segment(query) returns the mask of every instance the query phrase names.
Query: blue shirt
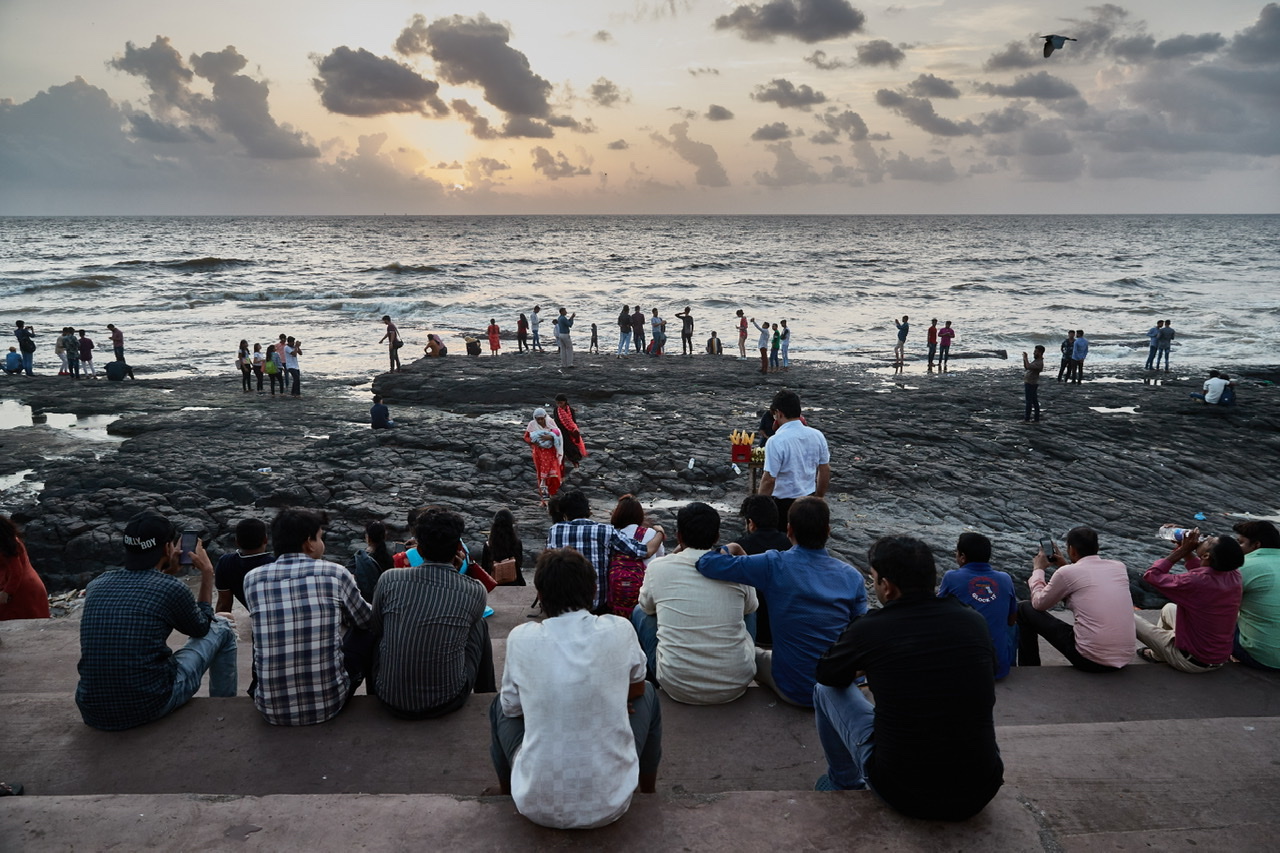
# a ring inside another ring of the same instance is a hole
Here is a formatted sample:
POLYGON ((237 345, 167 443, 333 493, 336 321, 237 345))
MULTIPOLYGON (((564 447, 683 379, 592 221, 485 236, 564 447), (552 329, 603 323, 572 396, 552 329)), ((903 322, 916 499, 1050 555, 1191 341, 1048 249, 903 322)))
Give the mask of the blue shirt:
POLYGON ((23 369, 23 360, 21 354, 17 352, 9 352, 6 356, 6 362, 5 367, 7 371, 14 372, 23 369))
POLYGON ((734 557, 717 550, 708 553, 698 560, 697 571, 709 578, 747 584, 756 588, 767 599, 773 640, 772 672, 775 683, 788 700, 811 708, 817 663, 853 619, 867 611, 867 598, 863 576, 857 569, 829 555, 826 549, 808 549, 797 545, 786 551, 769 551, 758 555, 734 557))
POLYGON ((994 569, 988 563, 972 562, 945 573, 937 595, 940 598, 951 596, 978 611, 986 621, 997 658, 996 678, 1001 679, 1007 675, 1013 662, 1017 644, 1017 629, 1009 624, 1011 616, 1016 613, 1017 601, 1011 575, 994 569))
POLYGON ((1077 337, 1074 342, 1071 356, 1073 360, 1082 361, 1086 359, 1089 348, 1089 343, 1087 339, 1083 337, 1077 337))
POLYGON ((559 334, 568 334, 573 324, 573 319, 566 315, 562 315, 555 318, 554 323, 556 329, 559 334))

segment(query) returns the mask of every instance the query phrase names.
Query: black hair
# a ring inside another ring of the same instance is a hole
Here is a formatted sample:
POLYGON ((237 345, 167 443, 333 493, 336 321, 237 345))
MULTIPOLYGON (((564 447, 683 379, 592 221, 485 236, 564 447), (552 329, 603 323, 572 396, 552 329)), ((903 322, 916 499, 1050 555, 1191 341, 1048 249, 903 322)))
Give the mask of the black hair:
POLYGON ((589 502, 584 492, 579 489, 574 489, 561 495, 559 508, 565 520, 570 521, 588 517, 590 513, 589 502))
POLYGON ((520 549, 520 539, 516 528, 514 514, 509 510, 504 508, 497 511, 492 520, 488 541, 491 556, 496 561, 514 557, 520 549))
POLYGON ((1229 536, 1218 536, 1209 550, 1207 562, 1215 571, 1226 572, 1238 569, 1244 564, 1244 554, 1238 542, 1229 536))
POLYGON ((644 511, 641 502, 629 493, 620 497, 610 519, 611 526, 620 529, 631 524, 644 525, 644 511))
POLYGON ((561 393, 556 395, 554 399, 557 403, 561 402, 568 403, 568 399, 567 394, 561 393))
POLYGON ((785 389, 778 392, 774 397, 771 404, 771 408, 776 410, 789 419, 799 418, 801 414, 801 405, 799 396, 793 391, 785 389))
POLYGON ((11 557, 18 555, 21 538, 18 528, 8 516, 0 514, 0 555, 11 557))
POLYGON ((788 522, 795 542, 803 548, 819 549, 824 547, 830 532, 830 510, 824 499, 813 496, 808 496, 797 500, 792 504, 788 513, 788 522))
POLYGON ((461 516, 449 510, 433 507, 418 518, 415 528, 416 547, 419 553, 426 561, 438 563, 452 563, 458 551, 462 536, 465 531, 465 524, 461 516))
POLYGON ((1077 329, 1075 334, 1079 337, 1084 335, 1084 330, 1082 329, 1077 329))
POLYGON ((257 548, 266 544, 268 536, 267 524, 256 518, 247 518, 238 522, 234 530, 235 541, 237 548, 248 550, 257 548))
POLYGON ((868 562, 879 577, 891 582, 904 593, 933 592, 936 581, 936 567, 933 555, 928 546, 920 540, 903 536, 887 536, 877 540, 868 550, 868 562))
POLYGON ((1233 527, 1233 531, 1244 538, 1257 542, 1260 548, 1280 548, 1280 532, 1272 522, 1261 520, 1251 520, 1236 523, 1233 527))
POLYGON ((965 555, 969 562, 989 563, 991 558, 992 544, 988 537, 974 532, 965 532, 958 537, 957 552, 965 555))
POLYGON ((380 404, 383 398, 379 395, 374 394, 373 399, 373 404, 380 404))
POLYGON ((741 516, 755 523, 757 528, 763 530, 777 528, 779 519, 777 504, 771 496, 765 495, 753 494, 744 499, 740 511, 741 516))
POLYGON ((285 508, 278 513, 271 526, 271 538, 276 554, 302 553, 305 542, 316 537, 320 531, 328 522, 327 515, 321 511, 299 508, 285 508))
POLYGON ((392 556, 389 551, 386 543, 387 533, 386 525, 381 520, 372 520, 365 525, 365 536, 373 547, 371 555, 383 571, 391 569, 394 564, 392 556))
POLYGON ((548 618, 578 610, 591 610, 595 596, 597 580, 595 570, 583 555, 574 548, 542 550, 535 567, 534 583, 543 612, 548 618))
POLYGON ((561 504, 562 500, 561 496, 559 494, 549 497, 547 503, 547 508, 549 516, 553 524, 562 522, 566 520, 561 504))
POLYGON ((1081 526, 1073 528, 1066 533, 1065 542, 1068 548, 1074 547, 1081 556, 1096 556, 1099 551, 1098 536, 1096 531, 1087 527, 1081 526))
POLYGON ((680 509, 677 515, 677 532, 686 547, 697 549, 712 549, 719 539, 720 521, 719 513, 711 506, 702 502, 691 502, 680 509))

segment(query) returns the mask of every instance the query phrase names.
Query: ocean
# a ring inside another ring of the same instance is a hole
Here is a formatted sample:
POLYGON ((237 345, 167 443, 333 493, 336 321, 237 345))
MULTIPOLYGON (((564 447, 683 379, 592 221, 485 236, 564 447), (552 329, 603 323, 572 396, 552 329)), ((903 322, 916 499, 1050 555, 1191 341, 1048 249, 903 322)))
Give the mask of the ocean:
POLYGON ((910 352, 921 353, 929 319, 951 320, 958 333, 952 352, 1008 350, 1011 368, 1022 351, 1044 343, 1051 363, 1067 328, 1083 328, 1091 342, 1091 372, 1144 364, 1147 330, 1158 319, 1172 319, 1177 335, 1172 365, 1179 370, 1271 364, 1280 304, 1280 215, 1093 215, 1089 216, 559 216, 445 217, 76 217, 0 219, 0 297, 6 329, 20 318, 43 334, 36 371, 54 370, 53 333, 65 325, 86 329, 109 357, 108 321, 125 331, 128 360, 142 376, 221 375, 238 382, 233 363, 240 339, 267 344, 284 332, 304 341, 303 373, 366 379, 385 365, 381 315, 391 314, 406 340, 405 361, 421 352, 428 330, 442 334, 454 354, 463 352, 461 334, 481 334, 492 317, 504 329, 504 352, 514 352, 516 318, 541 303, 545 338, 559 305, 577 313, 574 347, 585 350, 594 321, 603 352, 617 344, 616 318, 623 303, 658 308, 678 349, 678 311, 691 306, 699 351, 712 329, 736 350, 735 310, 762 321, 789 320, 793 359, 886 364, 895 339, 894 318, 911 315, 910 352))

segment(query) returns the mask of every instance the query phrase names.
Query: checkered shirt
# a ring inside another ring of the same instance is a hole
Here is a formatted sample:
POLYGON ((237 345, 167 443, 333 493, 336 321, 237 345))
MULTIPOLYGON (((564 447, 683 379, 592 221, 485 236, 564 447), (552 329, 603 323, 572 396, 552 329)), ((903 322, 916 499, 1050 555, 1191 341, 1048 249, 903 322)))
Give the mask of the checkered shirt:
POLYGON ((254 670, 257 680, 253 698, 258 711, 273 725, 306 725, 328 721, 342 709, 350 689, 350 679, 344 667, 342 643, 346 627, 369 627, 372 608, 361 596, 353 576, 344 566, 294 553, 281 555, 275 562, 255 569, 245 577, 245 597, 252 619, 254 670))
POLYGON ((623 535, 615 528, 610 525, 583 519, 577 519, 555 524, 548 531, 547 548, 573 548, 582 553, 597 572, 597 589, 592 609, 598 609, 607 602, 607 576, 611 553, 619 552, 642 558, 646 556, 648 550, 646 545, 635 539, 623 535))

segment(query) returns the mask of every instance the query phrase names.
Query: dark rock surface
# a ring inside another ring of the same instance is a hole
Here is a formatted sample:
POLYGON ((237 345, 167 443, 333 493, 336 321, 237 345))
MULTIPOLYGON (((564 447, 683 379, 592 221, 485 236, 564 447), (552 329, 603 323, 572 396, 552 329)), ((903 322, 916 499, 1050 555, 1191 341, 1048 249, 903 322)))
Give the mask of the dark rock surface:
MULTIPOLYGON (((1041 533, 1057 538, 1079 523, 1101 532, 1103 554, 1129 563, 1136 602, 1150 607, 1160 601, 1136 580, 1151 560, 1165 553, 1154 531, 1163 522, 1181 523, 1226 532, 1239 514, 1274 515, 1279 502, 1266 467, 1280 449, 1280 394, 1276 369, 1245 371, 1235 409, 1207 407, 1187 399, 1203 377, 1130 371, 1091 378, 1082 386, 1042 383, 1043 423, 1022 425, 1021 369, 975 361, 949 373, 811 364, 763 377, 754 358, 577 356, 577 367, 562 375, 555 355, 424 359, 373 381, 403 427, 382 433, 368 429, 369 386, 362 380, 304 378, 304 398, 297 400, 241 393, 237 377, 78 383, 54 377, 7 378, 0 396, 44 412, 121 416, 108 429, 116 441, 89 440, 44 424, 0 431, 0 478, 29 470, 24 484, 9 487, 0 502, 21 521, 33 561, 52 589, 78 586, 120 560, 122 525, 134 512, 150 506, 208 534, 213 555, 232 548, 231 528, 250 513, 269 520, 278 506, 302 505, 329 511, 328 555, 343 563, 361 545, 364 522, 378 517, 401 527, 410 507, 430 502, 454 507, 468 519, 468 538, 477 554, 494 511, 505 506, 515 511, 526 546, 526 569, 545 540, 546 516, 536 501, 532 466, 521 434, 535 406, 550 406, 556 393, 569 395, 591 454, 567 481, 589 492, 597 519, 606 520, 618 495, 628 492, 657 505, 651 515, 674 536, 674 507, 695 498, 735 508, 748 491, 748 473, 735 474, 728 461, 728 432, 754 428, 771 395, 785 384, 801 394, 810 424, 826 432, 832 452, 833 549, 860 565, 867 546, 883 533, 917 534, 933 547, 941 570, 952 567, 954 538, 966 529, 984 532, 996 543, 995 564, 1024 580, 1041 533)), ((741 530, 736 518, 727 518, 723 531, 729 540, 741 530)))

